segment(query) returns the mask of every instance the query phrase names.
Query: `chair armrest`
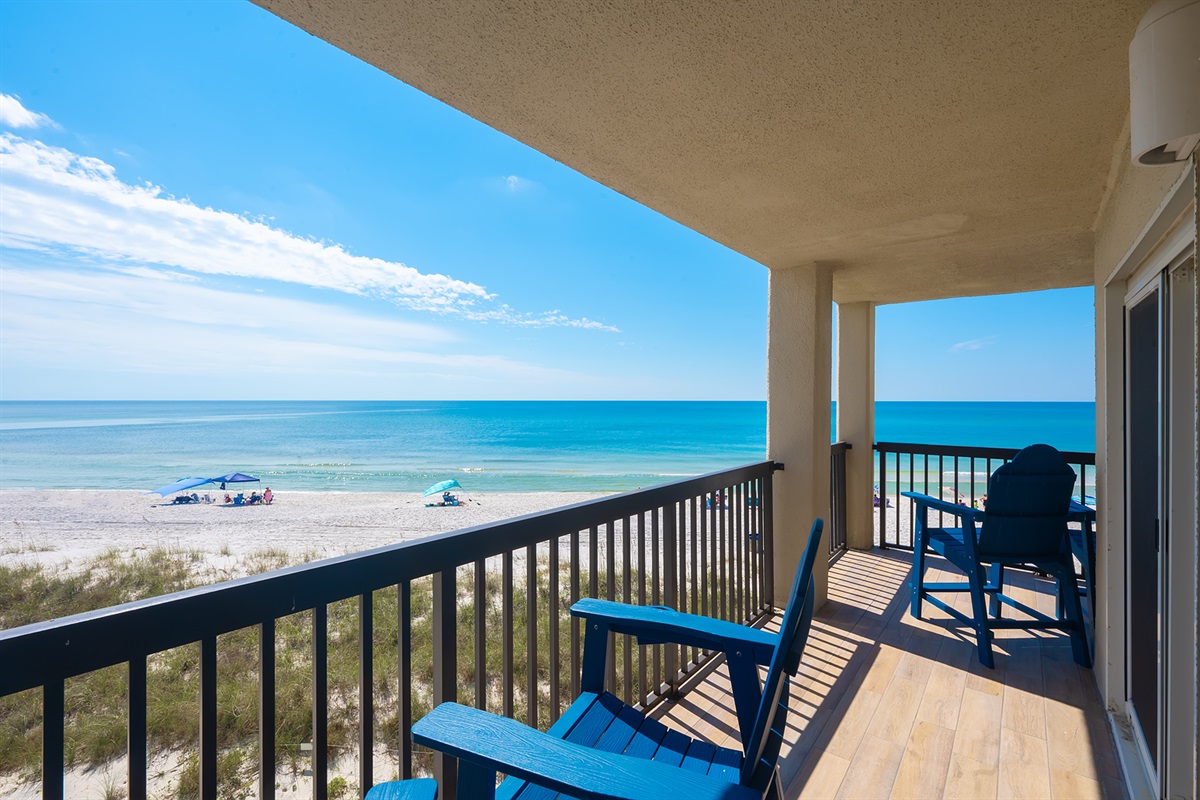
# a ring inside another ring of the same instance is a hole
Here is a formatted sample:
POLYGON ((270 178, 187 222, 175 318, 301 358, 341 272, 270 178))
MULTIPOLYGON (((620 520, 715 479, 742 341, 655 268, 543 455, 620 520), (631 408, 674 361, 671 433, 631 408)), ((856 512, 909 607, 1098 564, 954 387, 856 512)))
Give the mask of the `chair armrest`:
POLYGON ((776 634, 732 622, 681 612, 659 606, 639 606, 585 597, 571 607, 571 615, 588 619, 603 620, 613 632, 635 635, 640 644, 654 644, 669 643, 700 647, 727 653, 748 650, 755 662, 761 665, 769 664, 779 640, 776 634))
POLYGON ((903 496, 911 498, 918 507, 918 514, 921 508, 930 508, 962 518, 969 518, 974 522, 979 514, 979 510, 947 501, 920 493, 906 491, 901 493, 903 496))
POLYGON ((579 798, 618 798, 622 800, 660 800, 665 797, 684 797, 693 800, 760 800, 761 794, 747 787, 643 759, 599 751, 559 739, 510 719, 454 703, 443 703, 412 726, 412 741, 456 757, 465 762, 579 798))

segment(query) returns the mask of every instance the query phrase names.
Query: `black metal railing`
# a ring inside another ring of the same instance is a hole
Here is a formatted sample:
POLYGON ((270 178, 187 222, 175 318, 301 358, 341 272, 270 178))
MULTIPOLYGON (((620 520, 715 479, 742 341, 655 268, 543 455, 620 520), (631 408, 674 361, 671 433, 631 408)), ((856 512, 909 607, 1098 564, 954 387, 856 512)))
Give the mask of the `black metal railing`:
MULTIPOLYGON (((311 768, 314 798, 327 798, 330 761, 330 660, 348 637, 330 635, 330 605, 357 600, 358 705, 356 743, 360 796, 372 786, 381 681, 376 651, 382 595, 394 598, 396 619, 394 684, 395 724, 390 729, 401 778, 429 770, 452 797, 457 776, 453 760, 413 749, 409 734, 413 720, 437 702, 461 700, 544 727, 554 721, 578 691, 581 639, 578 622, 566 610, 583 595, 662 605, 739 622, 752 622, 772 611, 772 473, 782 465, 765 462, 629 493, 0 632, 0 697, 38 688, 42 694, 43 798, 63 798, 65 681, 97 669, 123 665, 128 669, 128 789, 131 799, 147 795, 147 701, 148 657, 177 647, 198 645, 198 762, 200 798, 217 798, 218 749, 231 743, 217 741, 219 638, 245 628, 258 631, 258 797, 273 799, 280 746, 276 739, 276 669, 311 658, 311 743, 311 768), (311 615, 311 646, 291 653, 282 627, 301 611, 311 615), (414 662, 416 648, 430 655, 429 663, 414 662)), ((648 708, 675 693, 683 680, 710 659, 711 653, 673 645, 640 646, 618 636, 609 675, 611 692, 648 708)))
POLYGON ((830 498, 829 524, 827 528, 829 532, 829 555, 831 564, 847 549, 847 494, 846 471, 846 452, 852 448, 848 442, 838 442, 831 445, 830 498))
MULTIPOLYGON (((903 491, 913 491, 972 506, 982 506, 982 498, 986 495, 988 478, 995 469, 1012 458, 1019 449, 952 446, 884 442, 875 444, 877 477, 875 542, 877 546, 911 549, 914 514, 913 505, 899 494, 903 491)), ((1095 452, 1062 452, 1063 457, 1077 472, 1076 498, 1094 506, 1094 499, 1090 499, 1095 490, 1095 452)))

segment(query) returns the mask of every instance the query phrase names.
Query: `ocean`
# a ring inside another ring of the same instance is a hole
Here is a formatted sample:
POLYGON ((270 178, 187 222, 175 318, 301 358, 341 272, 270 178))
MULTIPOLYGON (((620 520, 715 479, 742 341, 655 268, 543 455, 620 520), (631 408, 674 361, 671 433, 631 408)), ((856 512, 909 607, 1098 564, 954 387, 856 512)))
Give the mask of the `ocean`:
MULTIPOLYGON (((438 481, 455 477, 466 491, 622 491, 765 459, 766 402, 679 401, 175 402, 11 402, 0 402, 0 488, 152 489, 186 476, 211 476, 239 470, 256 476, 276 490, 418 491, 438 481)), ((1071 451, 1094 451, 1094 403, 879 402, 876 407, 876 441, 1004 447, 1017 447, 1040 441, 1071 451)))

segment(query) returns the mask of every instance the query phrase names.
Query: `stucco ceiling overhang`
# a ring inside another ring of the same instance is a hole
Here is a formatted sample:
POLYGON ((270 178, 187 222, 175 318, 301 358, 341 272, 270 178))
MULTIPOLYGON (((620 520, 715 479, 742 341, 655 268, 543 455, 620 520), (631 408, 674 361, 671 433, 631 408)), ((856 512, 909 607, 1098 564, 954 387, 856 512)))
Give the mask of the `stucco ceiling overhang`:
POLYGON ((1092 283, 1092 232, 1127 112, 1127 46, 1149 0, 889 0, 878 2, 607 2, 454 0, 255 0, 265 8, 448 104, 775 270, 822 262, 833 266, 835 300, 885 303, 1083 285, 1092 283))

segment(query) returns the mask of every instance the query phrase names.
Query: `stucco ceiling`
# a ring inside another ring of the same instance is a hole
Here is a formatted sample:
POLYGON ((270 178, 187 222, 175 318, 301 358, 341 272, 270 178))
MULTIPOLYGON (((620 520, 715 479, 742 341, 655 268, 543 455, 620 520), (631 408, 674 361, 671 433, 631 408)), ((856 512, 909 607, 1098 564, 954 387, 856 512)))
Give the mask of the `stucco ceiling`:
POLYGON ((1082 285, 1092 282, 1092 224, 1102 200, 1127 111, 1127 46, 1149 2, 1110 0, 885 0, 878 2, 734 2, 727 0, 668 2, 570 2, 566 0, 255 0, 267 9, 381 69, 691 228, 776 270, 817 262, 833 264, 835 300, 890 302, 1082 285))

